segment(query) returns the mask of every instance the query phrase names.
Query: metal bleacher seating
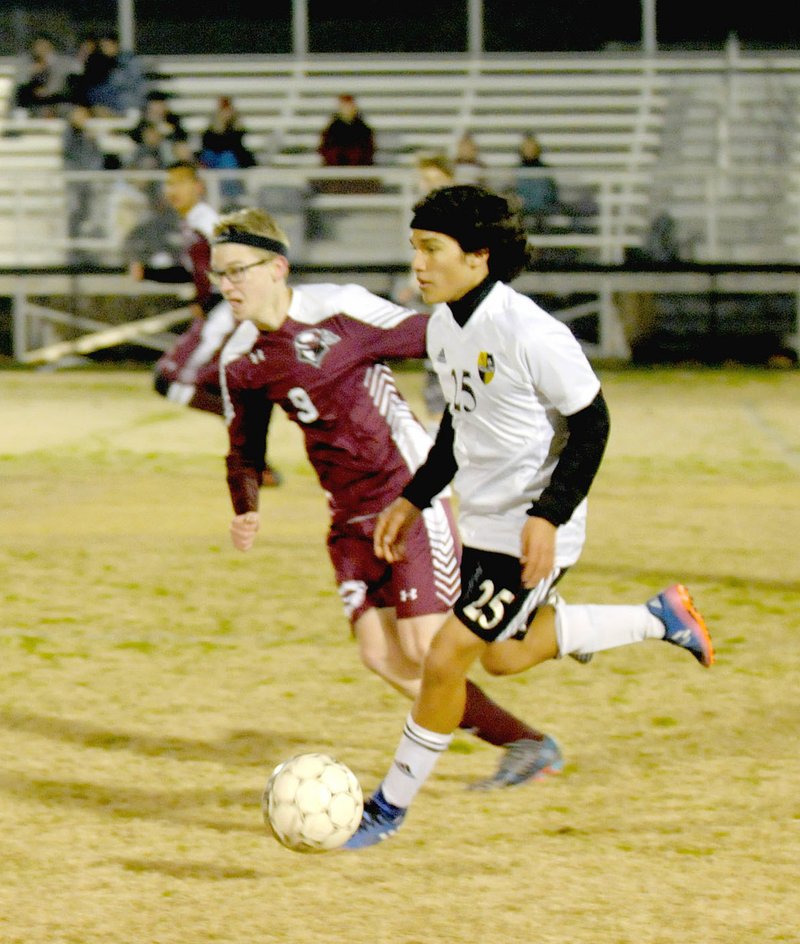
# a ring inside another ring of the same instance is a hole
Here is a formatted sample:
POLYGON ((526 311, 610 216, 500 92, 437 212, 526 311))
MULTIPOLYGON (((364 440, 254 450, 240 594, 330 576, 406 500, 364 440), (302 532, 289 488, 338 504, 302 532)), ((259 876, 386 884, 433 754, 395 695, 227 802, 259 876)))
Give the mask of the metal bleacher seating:
MULTIPOLYGON (((295 263, 318 265, 400 265, 407 260, 407 220, 415 196, 412 163, 419 152, 453 152, 459 136, 471 131, 485 162, 487 184, 509 192, 516 186, 517 149, 524 131, 537 133, 548 167, 529 176, 551 176, 558 187, 558 205, 546 225, 531 230, 530 241, 542 254, 562 254, 566 259, 616 265, 645 247, 652 220, 670 213, 684 257, 700 263, 739 262, 797 263, 800 249, 800 54, 789 52, 744 53, 730 47, 722 52, 643 55, 634 53, 556 54, 529 56, 313 56, 160 56, 147 61, 153 88, 163 91, 197 143, 220 95, 230 96, 241 115, 259 165, 241 172, 245 200, 271 208, 292 235, 295 263), (320 133, 342 92, 352 93, 377 136, 376 166, 351 169, 322 168, 317 151, 320 133), (330 178, 346 178, 353 187, 330 188, 330 178)), ((15 117, 8 105, 14 79, 8 63, 0 60, 0 265, 30 267, 64 263, 75 249, 93 253, 102 264, 119 264, 125 234, 145 208, 141 180, 126 170, 90 174, 103 198, 91 232, 73 240, 64 230, 68 184, 78 178, 63 171, 59 149, 63 124, 15 117)), ((135 115, 92 121, 104 149, 125 159, 131 148, 128 132, 135 115)), ((211 201, 219 202, 219 171, 206 174, 211 201)))
MULTIPOLYGON (((792 54, 751 54, 725 53, 669 55, 648 59, 635 54, 504 56, 358 56, 298 58, 277 56, 161 56, 148 61, 153 87, 167 93, 188 130, 198 139, 220 95, 232 97, 249 131, 246 142, 260 162, 247 173, 247 196, 274 195, 283 187, 310 203, 305 209, 328 215, 329 223, 302 247, 310 261, 372 252, 375 263, 398 257, 404 242, 375 237, 396 224, 412 198, 410 167, 417 152, 453 151, 460 134, 470 130, 487 165, 487 182, 501 190, 513 186, 517 148, 523 131, 534 130, 542 144, 550 175, 557 180, 562 211, 548 229, 532 233, 532 241, 543 249, 560 247, 607 262, 620 262, 627 251, 643 245, 650 221, 665 209, 674 216, 683 245, 694 258, 793 261, 800 250, 796 164, 800 81, 800 57, 792 54), (377 137, 376 165, 369 174, 378 181, 371 193, 334 195, 309 189, 309 182, 332 174, 321 167, 316 147, 338 93, 353 93, 377 137)), ((65 233, 58 227, 65 180, 58 173, 59 122, 44 123, 14 118, 8 105, 13 80, 10 61, 0 62, 0 261, 34 264, 64 256, 65 233)), ((93 121, 104 149, 125 160, 131 149, 130 118, 93 121)), ((117 237, 110 231, 100 236, 110 250, 117 237)), ((119 214, 106 213, 109 228, 119 214)))
POLYGON ((473 132, 488 163, 499 166, 512 166, 521 134, 533 126, 541 133, 548 155, 561 166, 584 166, 589 152, 602 167, 626 169, 634 152, 654 154, 658 147, 659 117, 667 100, 656 92, 658 76, 643 76, 636 61, 583 58, 578 73, 573 62, 508 58, 478 61, 467 58, 358 57, 299 61, 289 59, 225 57, 161 57, 154 65, 155 83, 172 97, 172 108, 186 117, 187 126, 198 132, 206 125, 219 93, 231 96, 247 119, 250 146, 275 164, 317 166, 319 134, 335 105, 335 96, 344 91, 353 94, 376 132, 379 163, 408 164, 415 152, 437 150, 450 152, 465 129, 473 132))

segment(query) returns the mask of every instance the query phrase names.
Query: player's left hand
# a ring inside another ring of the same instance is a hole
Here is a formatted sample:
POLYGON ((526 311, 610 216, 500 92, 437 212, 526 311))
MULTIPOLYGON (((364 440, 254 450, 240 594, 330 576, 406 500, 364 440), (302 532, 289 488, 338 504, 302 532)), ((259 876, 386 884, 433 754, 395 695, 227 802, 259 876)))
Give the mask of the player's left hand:
POLYGON ((520 558, 522 566, 522 585, 527 589, 533 589, 539 582, 550 574, 555 565, 556 526, 545 519, 536 517, 528 517, 522 530, 521 541, 522 552, 520 558))

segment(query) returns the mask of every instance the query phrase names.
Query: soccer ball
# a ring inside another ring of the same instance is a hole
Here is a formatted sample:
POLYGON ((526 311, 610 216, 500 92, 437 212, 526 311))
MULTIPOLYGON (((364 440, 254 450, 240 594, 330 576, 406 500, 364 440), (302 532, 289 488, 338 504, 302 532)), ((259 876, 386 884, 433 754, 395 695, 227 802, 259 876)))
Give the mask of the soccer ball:
POLYGON ((355 832, 360 822, 363 809, 363 794, 357 778, 347 766, 323 753, 303 753, 295 756, 278 765, 269 778, 262 797, 262 810, 265 823, 279 842, 293 851, 311 853, 330 851, 343 845, 355 832))

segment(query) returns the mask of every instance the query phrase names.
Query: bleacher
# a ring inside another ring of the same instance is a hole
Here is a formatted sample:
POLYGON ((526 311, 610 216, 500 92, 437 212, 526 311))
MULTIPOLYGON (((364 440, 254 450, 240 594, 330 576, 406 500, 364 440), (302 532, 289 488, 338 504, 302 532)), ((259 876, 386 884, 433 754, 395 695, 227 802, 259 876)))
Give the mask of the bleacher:
MULTIPOLYGON (((248 199, 280 199, 280 192, 304 194, 303 211, 328 215, 327 233, 304 242, 305 261, 402 261, 404 239, 387 238, 388 229, 402 233, 413 196, 411 166, 415 154, 440 150, 452 154, 460 134, 470 130, 486 163, 488 183, 502 190, 513 186, 518 143, 524 131, 536 132, 565 206, 586 206, 578 225, 561 225, 531 235, 531 242, 544 250, 562 248, 605 263, 621 262, 628 251, 642 245, 651 219, 664 209, 675 217, 685 251, 700 260, 795 261, 800 250, 798 140, 800 56, 728 53, 642 57, 635 54, 504 56, 356 56, 299 58, 278 56, 162 56, 148 61, 153 87, 170 95, 170 103, 197 142, 221 94, 233 99, 249 131, 245 142, 256 154, 260 165, 245 172, 248 199), (308 184, 337 174, 321 167, 316 145, 341 91, 353 94, 376 133, 376 166, 365 173, 375 185, 368 194, 330 194, 308 184)), ((37 265, 64 259, 68 241, 63 226, 66 180, 59 163, 60 121, 38 122, 11 117, 0 118, 0 263, 37 265)), ((92 121, 105 150, 125 158, 130 150, 130 117, 92 121)), ((0 60, 0 116, 9 114, 10 76, 0 60)), ((110 231, 97 238, 111 250, 119 234, 110 231)), ((116 211, 104 214, 110 228, 119 217, 116 211)), ((125 193, 124 176, 117 189, 125 193)))
POLYGON ((206 126, 219 94, 229 95, 240 109, 251 132, 247 143, 267 162, 295 166, 318 166, 318 138, 342 91, 354 95, 377 136, 378 163, 409 165, 418 151, 453 151, 457 139, 467 130, 472 131, 489 166, 512 167, 522 132, 532 129, 538 132, 548 157, 555 166, 602 167, 621 170, 651 160, 658 150, 661 115, 666 105, 664 79, 655 75, 643 77, 637 59, 588 57, 573 61, 526 57, 474 60, 467 57, 357 57, 301 61, 271 57, 160 58, 152 64, 155 86, 170 95, 173 109, 186 118, 187 126, 198 133, 206 126))
POLYGON ((53 259, 48 247, 62 235, 60 227, 64 218, 63 188, 53 182, 62 168, 60 137, 52 133, 52 125, 31 121, 18 128, 13 127, 6 117, 11 111, 16 78, 15 61, 0 59, 0 263, 14 259, 30 259, 30 265, 47 264, 53 259))

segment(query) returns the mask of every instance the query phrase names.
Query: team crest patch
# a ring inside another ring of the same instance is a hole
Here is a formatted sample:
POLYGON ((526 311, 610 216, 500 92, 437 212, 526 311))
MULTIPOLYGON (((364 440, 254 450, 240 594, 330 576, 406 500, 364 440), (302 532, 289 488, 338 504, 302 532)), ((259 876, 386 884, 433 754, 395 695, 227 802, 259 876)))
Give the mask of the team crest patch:
POLYGON ((477 363, 479 376, 484 385, 489 385, 495 374, 495 361, 493 355, 487 352, 483 351, 479 353, 477 363))
POLYGON ((294 338, 294 346, 297 358, 300 362, 305 363, 317 368, 321 367, 323 361, 332 347, 340 341, 340 337, 325 328, 313 328, 301 332, 294 338))

